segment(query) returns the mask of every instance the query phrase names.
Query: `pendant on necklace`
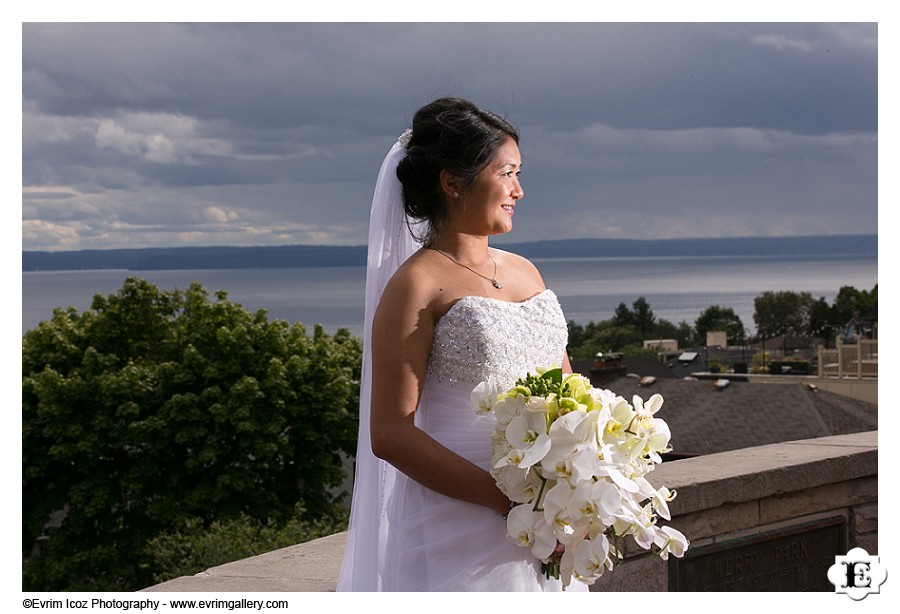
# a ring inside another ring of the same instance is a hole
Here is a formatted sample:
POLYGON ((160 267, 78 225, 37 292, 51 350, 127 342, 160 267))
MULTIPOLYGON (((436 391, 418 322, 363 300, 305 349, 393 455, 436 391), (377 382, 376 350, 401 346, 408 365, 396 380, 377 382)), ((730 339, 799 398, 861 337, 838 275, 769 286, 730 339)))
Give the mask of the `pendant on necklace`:
POLYGON ((499 290, 500 289, 502 289, 502 283, 495 279, 492 279, 491 282, 494 287, 499 290))

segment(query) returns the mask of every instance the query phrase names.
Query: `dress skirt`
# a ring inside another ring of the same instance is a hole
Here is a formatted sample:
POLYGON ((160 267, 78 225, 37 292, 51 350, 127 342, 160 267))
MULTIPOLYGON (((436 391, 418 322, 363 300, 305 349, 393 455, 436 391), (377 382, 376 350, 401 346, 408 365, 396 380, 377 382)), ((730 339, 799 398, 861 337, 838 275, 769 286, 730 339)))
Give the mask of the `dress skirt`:
MULTIPOLYGON (((384 591, 560 591, 562 587, 559 580, 543 578, 540 562, 532 556, 529 549, 518 546, 508 538, 505 519, 495 511, 485 507, 451 498, 424 487, 402 474, 398 474, 392 497, 387 506, 387 549, 385 556, 384 591)), ((470 401, 472 387, 429 379, 425 385, 416 418, 418 425, 443 445, 486 470, 490 470, 491 452, 490 442, 495 422, 494 417, 477 415, 470 401)), ((569 590, 580 590, 581 584, 575 581, 569 590)))

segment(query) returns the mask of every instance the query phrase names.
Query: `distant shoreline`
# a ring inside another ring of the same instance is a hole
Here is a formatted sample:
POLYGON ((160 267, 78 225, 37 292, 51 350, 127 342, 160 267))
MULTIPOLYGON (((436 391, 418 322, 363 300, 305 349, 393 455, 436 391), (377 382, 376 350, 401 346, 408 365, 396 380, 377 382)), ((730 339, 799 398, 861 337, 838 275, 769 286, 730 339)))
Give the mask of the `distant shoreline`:
MULTIPOLYGON (((246 247, 228 246, 59 251, 22 251, 22 272, 81 270, 100 270, 119 269, 135 271, 146 270, 227 269, 296 268, 345 266, 365 266, 367 246, 287 245, 246 247)), ((814 254, 822 254, 877 257, 877 234, 781 237, 757 237, 643 240, 633 239, 579 239, 513 243, 497 243, 496 247, 514 252, 529 258, 625 257, 754 256, 766 255, 790 257, 814 254)))

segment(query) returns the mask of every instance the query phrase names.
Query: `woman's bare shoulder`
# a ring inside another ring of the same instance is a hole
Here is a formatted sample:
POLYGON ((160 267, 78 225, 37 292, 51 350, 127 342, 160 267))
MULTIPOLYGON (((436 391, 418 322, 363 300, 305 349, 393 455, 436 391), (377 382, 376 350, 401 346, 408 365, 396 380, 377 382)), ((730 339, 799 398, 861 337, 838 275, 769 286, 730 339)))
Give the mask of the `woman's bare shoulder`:
POLYGON ((432 265, 429 261, 428 255, 421 250, 414 254, 401 265, 386 285, 381 298, 381 302, 390 304, 393 310, 402 307, 407 307, 419 310, 431 304, 434 300, 436 289, 433 283, 432 265))
POLYGON ((537 267, 528 259, 521 255, 494 247, 492 247, 495 259, 505 268, 512 269, 519 275, 531 280, 543 288, 543 281, 540 273, 537 267))

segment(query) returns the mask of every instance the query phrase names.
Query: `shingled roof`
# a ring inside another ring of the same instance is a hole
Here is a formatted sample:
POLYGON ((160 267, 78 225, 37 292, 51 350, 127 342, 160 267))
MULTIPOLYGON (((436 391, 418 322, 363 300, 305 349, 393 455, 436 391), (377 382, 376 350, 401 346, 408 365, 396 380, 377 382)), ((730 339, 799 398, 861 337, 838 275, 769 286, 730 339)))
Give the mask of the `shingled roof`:
POLYGON ((783 384, 760 384, 732 381, 723 387, 716 387, 716 380, 698 380, 658 378, 650 386, 641 386, 639 378, 622 377, 603 385, 631 402, 635 394, 647 400, 654 392, 663 395, 664 403, 657 416, 666 420, 672 432, 673 457, 695 456, 774 443, 877 430, 877 405, 795 383, 783 384))

